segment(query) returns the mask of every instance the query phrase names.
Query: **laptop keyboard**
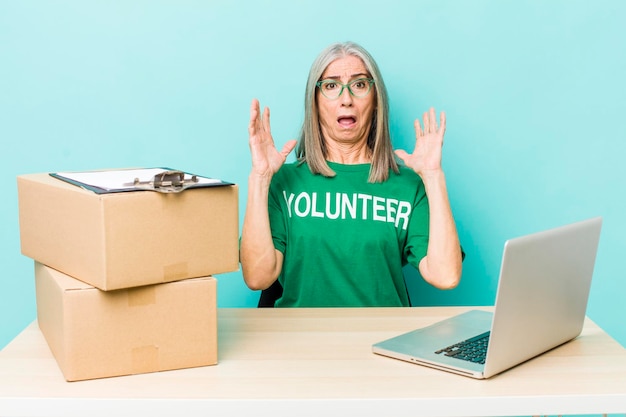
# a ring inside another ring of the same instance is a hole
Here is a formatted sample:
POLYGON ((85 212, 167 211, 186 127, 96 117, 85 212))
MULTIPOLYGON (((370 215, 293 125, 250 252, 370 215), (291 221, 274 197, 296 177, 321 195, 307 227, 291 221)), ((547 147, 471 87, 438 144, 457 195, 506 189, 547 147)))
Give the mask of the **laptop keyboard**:
POLYGON ((486 356, 490 332, 488 330, 487 332, 447 347, 436 351, 435 354, 441 354, 458 359, 480 364, 484 364, 486 356))

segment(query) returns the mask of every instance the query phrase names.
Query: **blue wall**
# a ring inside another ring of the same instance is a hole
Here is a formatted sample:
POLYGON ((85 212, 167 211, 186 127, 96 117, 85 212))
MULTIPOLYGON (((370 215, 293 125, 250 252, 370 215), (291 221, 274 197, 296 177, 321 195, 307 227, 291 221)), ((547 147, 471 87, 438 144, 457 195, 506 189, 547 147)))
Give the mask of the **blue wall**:
MULTIPOLYGON (((597 215, 605 217, 588 314, 615 338, 626 346, 623 249, 626 230, 625 164, 626 64, 626 1, 537 0, 369 1, 359 3, 324 0, 294 2, 244 1, 18 1, 0 0, 0 182, 4 196, 0 204, 0 348, 36 317, 32 261, 20 255, 16 175, 26 173, 136 166, 171 166, 240 183, 241 219, 245 203, 249 158, 247 132, 249 101, 255 96, 272 109, 274 138, 280 143, 296 136, 301 122, 304 84, 311 61, 322 48, 333 41, 354 40, 368 48, 378 61, 387 82, 391 100, 394 141, 397 147, 412 148, 412 121, 431 105, 447 112, 448 122, 444 159, 453 207, 467 256, 462 284, 450 293, 435 290, 411 279, 412 300, 421 305, 451 304, 466 305, 492 304, 503 242, 508 238, 597 215)), ((240 273, 219 275, 219 306, 228 307, 254 306, 259 295, 244 287, 240 273)))

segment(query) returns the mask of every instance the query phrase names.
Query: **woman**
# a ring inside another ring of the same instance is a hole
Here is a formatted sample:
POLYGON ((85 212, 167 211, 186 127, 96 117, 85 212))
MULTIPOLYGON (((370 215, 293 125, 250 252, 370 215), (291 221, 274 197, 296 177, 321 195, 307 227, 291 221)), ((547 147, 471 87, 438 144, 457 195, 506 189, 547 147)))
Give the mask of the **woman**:
POLYGON ((249 129, 249 144, 252 156, 252 168, 249 178, 248 198, 241 239, 240 257, 245 283, 253 290, 267 289, 277 280, 285 287, 282 296, 276 303, 276 307, 410 306, 402 268, 407 262, 417 267, 423 278, 437 288, 450 289, 459 283, 462 267, 462 253, 448 198, 444 173, 441 166, 441 151, 445 129, 445 114, 441 113, 439 127, 432 107, 423 117, 423 125, 415 120, 416 144, 413 154, 398 149, 394 154, 404 162, 403 166, 396 162, 389 135, 387 93, 377 65, 368 52, 358 45, 350 42, 330 45, 318 56, 311 68, 306 88, 305 117, 299 141, 289 140, 279 152, 271 136, 269 108, 261 112, 258 100, 252 100, 249 129), (285 164, 286 157, 297 146, 297 162, 285 164))

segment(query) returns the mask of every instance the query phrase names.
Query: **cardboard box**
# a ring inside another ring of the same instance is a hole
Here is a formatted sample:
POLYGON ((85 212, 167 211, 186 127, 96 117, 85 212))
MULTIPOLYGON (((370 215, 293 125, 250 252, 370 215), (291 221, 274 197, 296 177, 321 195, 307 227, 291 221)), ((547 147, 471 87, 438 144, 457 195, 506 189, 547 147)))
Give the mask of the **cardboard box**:
POLYGON ((188 189, 178 193, 165 194, 152 191, 139 191, 103 194, 97 194, 42 173, 17 176, 21 248, 24 255, 103 290, 112 290, 213 275, 238 270, 238 187, 234 185, 188 189))
POLYGON ((38 323, 66 379, 72 381, 211 365, 217 364, 216 279, 205 277, 127 289, 105 292, 35 261, 35 275, 38 323))

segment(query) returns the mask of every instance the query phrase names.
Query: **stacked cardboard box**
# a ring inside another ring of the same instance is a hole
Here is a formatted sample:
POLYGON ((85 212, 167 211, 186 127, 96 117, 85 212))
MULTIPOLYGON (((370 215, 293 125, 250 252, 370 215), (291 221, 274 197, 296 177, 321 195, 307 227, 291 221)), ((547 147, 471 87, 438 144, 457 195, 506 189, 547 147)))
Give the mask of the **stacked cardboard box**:
POLYGON ((216 281, 212 275, 238 270, 238 187, 234 185, 190 189, 170 194, 146 191, 98 194, 42 173, 17 176, 21 247, 23 254, 34 259, 38 323, 66 379, 72 381, 217 364, 216 281))

